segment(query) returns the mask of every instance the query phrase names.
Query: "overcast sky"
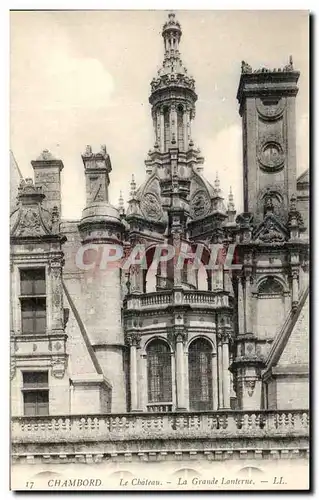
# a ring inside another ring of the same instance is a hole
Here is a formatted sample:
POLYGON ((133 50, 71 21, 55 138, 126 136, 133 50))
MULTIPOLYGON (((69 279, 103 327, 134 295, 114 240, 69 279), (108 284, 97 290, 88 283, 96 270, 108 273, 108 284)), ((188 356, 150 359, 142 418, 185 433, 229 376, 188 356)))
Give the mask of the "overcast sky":
MULTIPOLYGON (((135 173, 138 185, 144 181, 146 153, 154 144, 149 102, 150 82, 163 60, 162 26, 167 17, 167 11, 49 11, 11 12, 11 149, 24 176, 33 176, 30 161, 35 159, 45 147, 64 162, 62 177, 62 218, 79 218, 85 205, 85 180, 81 154, 89 143, 97 152, 102 144, 106 144, 113 166, 109 191, 111 203, 117 205, 120 189, 127 201, 131 174, 135 173)), ((308 166, 308 13, 304 11, 177 11, 176 15, 181 24, 183 33, 180 48, 183 62, 195 80, 198 99, 192 137, 205 157, 204 175, 212 182, 218 172, 226 196, 232 185, 237 210, 242 210, 242 162, 241 123, 236 95, 240 74, 241 59, 247 61, 254 69, 264 65, 271 68, 284 66, 292 53, 295 68, 301 71, 297 101, 297 170, 300 175, 308 166)))

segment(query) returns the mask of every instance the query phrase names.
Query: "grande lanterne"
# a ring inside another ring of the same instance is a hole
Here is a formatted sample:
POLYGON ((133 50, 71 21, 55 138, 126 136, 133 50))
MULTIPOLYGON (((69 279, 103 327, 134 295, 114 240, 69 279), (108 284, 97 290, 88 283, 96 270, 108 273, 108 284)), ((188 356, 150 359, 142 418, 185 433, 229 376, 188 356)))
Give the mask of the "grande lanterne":
POLYGON ((138 188, 133 177, 127 208, 121 195, 118 209, 108 202, 112 163, 105 146, 95 153, 88 145, 82 155, 86 185, 86 201, 80 221, 61 219, 61 177, 64 164, 46 149, 32 163, 35 179, 22 178, 12 156, 11 265, 11 348, 12 457, 15 473, 32 464, 35 478, 47 470, 63 475, 78 463, 105 465, 104 477, 121 473, 134 476, 142 464, 144 474, 153 467, 186 475, 227 462, 236 472, 254 468, 261 473, 269 463, 306 463, 308 454, 308 347, 309 241, 308 232, 309 170, 297 178, 295 124, 295 105, 300 75, 290 58, 285 66, 277 69, 253 69, 247 62, 238 61, 239 81, 237 96, 242 124, 244 213, 236 213, 232 192, 225 201, 217 178, 212 186, 203 175, 204 158, 191 137, 197 97, 194 80, 183 65, 180 54, 181 26, 172 12, 163 26, 164 61, 152 83, 149 100, 155 139, 145 161, 145 182, 138 188), (119 266, 90 270, 76 265, 77 251, 84 246, 121 245, 126 253, 141 245, 146 249, 147 269, 135 264, 124 270, 119 266), (201 267, 195 268, 187 263, 180 269, 170 260, 151 267, 157 245, 166 243, 178 250, 182 243, 204 245, 201 267), (208 268, 211 244, 236 245, 237 268, 208 268))

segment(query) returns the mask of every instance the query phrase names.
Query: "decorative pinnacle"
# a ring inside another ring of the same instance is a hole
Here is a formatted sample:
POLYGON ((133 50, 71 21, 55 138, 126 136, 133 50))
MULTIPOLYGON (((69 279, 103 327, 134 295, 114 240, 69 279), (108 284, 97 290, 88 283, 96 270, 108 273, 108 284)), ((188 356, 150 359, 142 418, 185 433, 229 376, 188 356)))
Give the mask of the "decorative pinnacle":
POLYGON ((124 215, 125 213, 124 201, 122 191, 120 191, 118 206, 118 210, 120 214, 120 215, 124 215))
POLYGON ((234 196, 233 195, 231 186, 230 185, 230 190, 228 198, 228 211, 230 212, 235 210, 234 200, 234 196))
POLYGON ((218 172, 216 172, 216 177, 214 182, 214 186, 216 191, 220 191, 220 181, 218 176, 218 172))
POLYGON ((135 198, 136 194, 136 184, 134 174, 132 174, 132 179, 130 185, 131 189, 130 191, 130 195, 131 199, 135 198))

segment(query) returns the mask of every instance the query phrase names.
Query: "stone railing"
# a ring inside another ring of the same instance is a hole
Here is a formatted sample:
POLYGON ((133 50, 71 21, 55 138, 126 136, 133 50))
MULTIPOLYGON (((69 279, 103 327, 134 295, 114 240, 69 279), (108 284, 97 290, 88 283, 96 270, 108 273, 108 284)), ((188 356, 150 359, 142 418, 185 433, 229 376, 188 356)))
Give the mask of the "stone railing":
POLYGON ((207 291, 187 290, 169 290, 165 291, 161 291, 149 293, 132 295, 127 296, 124 302, 124 309, 129 310, 136 309, 165 307, 168 305, 189 305, 197 307, 199 306, 216 308, 229 306, 229 297, 227 292, 220 292, 216 293, 207 291))
POLYGON ((172 304, 173 302, 173 295, 171 291, 160 291, 162 292, 157 292, 145 294, 140 295, 140 303, 141 307, 155 306, 172 304))
POLYGON ((172 413, 135 413, 80 416, 13 417, 11 438, 12 444, 35 443, 64 443, 85 442, 148 440, 161 438, 166 439, 191 439, 202 438, 215 439, 232 438, 255 439, 292 438, 296 437, 307 438, 309 431, 309 418, 307 410, 295 410, 293 411, 266 411, 250 412, 232 411, 172 413))

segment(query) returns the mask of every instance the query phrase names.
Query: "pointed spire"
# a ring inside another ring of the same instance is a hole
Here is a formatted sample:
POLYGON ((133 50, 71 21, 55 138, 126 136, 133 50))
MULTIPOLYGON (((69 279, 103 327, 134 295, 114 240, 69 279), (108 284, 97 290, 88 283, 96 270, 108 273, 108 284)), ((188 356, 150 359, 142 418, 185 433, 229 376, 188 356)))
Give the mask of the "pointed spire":
POLYGON ((132 174, 132 177, 130 185, 130 198, 133 199, 135 198, 136 194, 136 184, 134 174, 132 174))
POLYGON ((235 211, 234 198, 232 191, 232 189, 230 185, 230 190, 228 198, 228 211, 230 212, 235 211))
POLYGON ((124 201, 122 191, 120 191, 119 199, 118 204, 118 210, 120 214, 120 215, 124 215, 125 213, 124 201))

